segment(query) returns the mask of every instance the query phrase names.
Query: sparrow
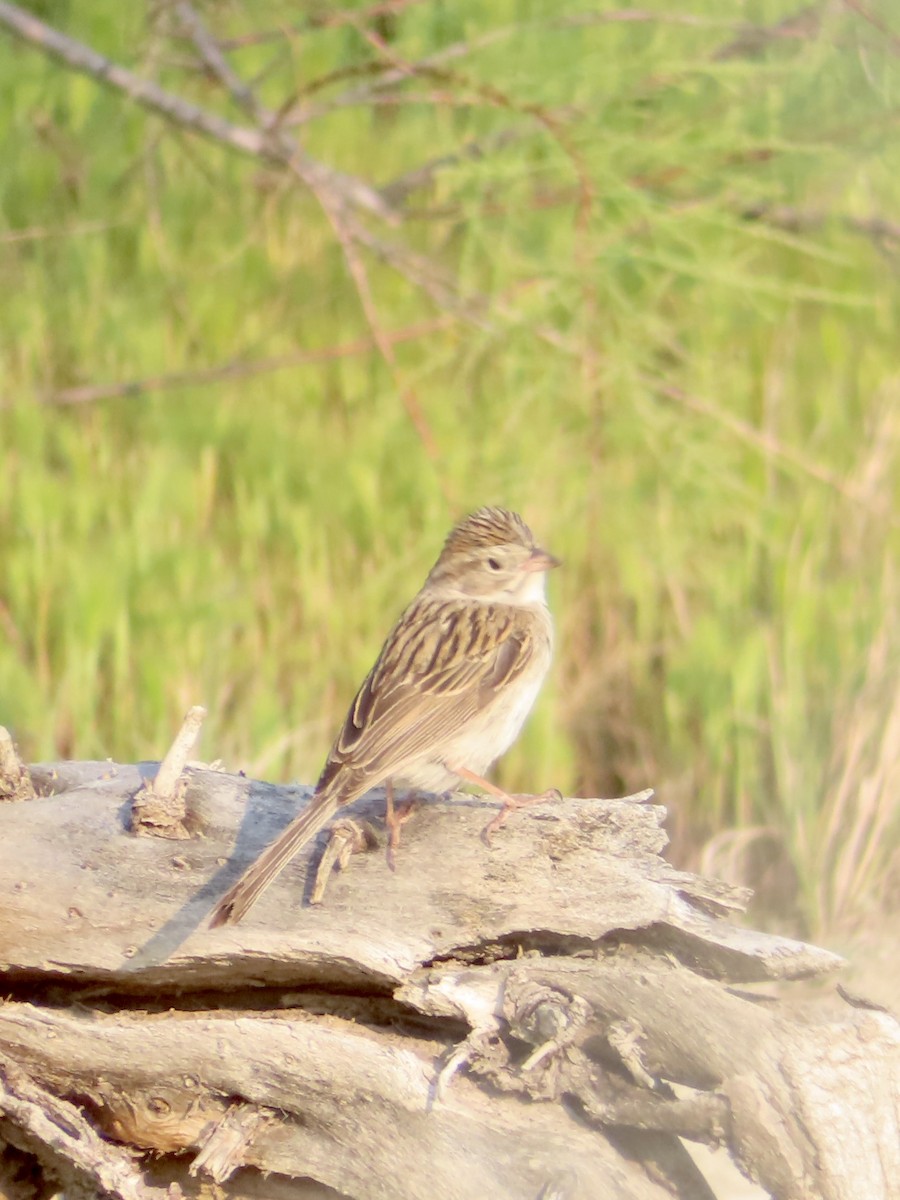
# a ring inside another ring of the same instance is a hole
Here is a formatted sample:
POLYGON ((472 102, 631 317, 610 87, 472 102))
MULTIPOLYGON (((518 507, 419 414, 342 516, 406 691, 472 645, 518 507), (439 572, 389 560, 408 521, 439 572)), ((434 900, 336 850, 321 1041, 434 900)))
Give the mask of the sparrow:
POLYGON ((239 921, 292 857, 326 825, 339 807, 351 803, 375 786, 386 783, 392 845, 397 824, 392 805, 394 783, 402 783, 414 791, 447 792, 466 780, 501 798, 504 807, 484 832, 489 835, 521 801, 484 779, 484 773, 516 740, 551 665, 554 628, 545 598, 545 574, 560 561, 536 545, 532 532, 518 514, 500 507, 484 507, 461 520, 451 531, 423 586, 389 633, 376 662, 359 689, 331 749, 310 802, 276 838, 219 901, 210 918, 210 928, 239 921))

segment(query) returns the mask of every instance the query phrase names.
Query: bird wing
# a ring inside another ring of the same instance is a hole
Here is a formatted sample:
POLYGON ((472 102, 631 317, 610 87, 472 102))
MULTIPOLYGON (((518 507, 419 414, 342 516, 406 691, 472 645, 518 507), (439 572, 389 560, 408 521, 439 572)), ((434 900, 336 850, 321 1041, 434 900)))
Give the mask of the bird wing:
POLYGON ((318 784, 317 792, 333 784, 357 794, 401 771, 404 766, 435 751, 489 705, 501 689, 513 682, 532 662, 537 619, 525 609, 501 605, 465 604, 417 598, 396 624, 379 657, 358 692, 332 748, 318 784))

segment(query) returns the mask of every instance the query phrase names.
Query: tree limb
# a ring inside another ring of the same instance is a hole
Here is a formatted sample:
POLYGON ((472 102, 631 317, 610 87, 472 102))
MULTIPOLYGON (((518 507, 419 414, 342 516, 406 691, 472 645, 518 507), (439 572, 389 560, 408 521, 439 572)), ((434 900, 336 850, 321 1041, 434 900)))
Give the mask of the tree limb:
MULTIPOLYGON (((151 393, 173 389, 208 386, 226 380, 246 378, 278 371, 333 361, 370 353, 378 349, 373 337, 365 337, 353 341, 306 351, 300 351, 262 359, 239 359, 212 366, 107 384, 82 385, 48 393, 42 397, 43 403, 51 405, 75 405, 107 400, 135 398, 151 393)), ((384 331, 385 337, 395 344, 411 341, 451 327, 456 319, 450 314, 443 314, 432 319, 402 328, 384 331)))
POLYGON ((332 196, 335 202, 364 210, 392 222, 396 221, 396 215, 375 187, 358 178, 336 170, 312 158, 296 143, 280 133, 236 125, 214 113, 167 91, 151 80, 144 79, 82 43, 61 33, 16 5, 0 0, 0 24, 27 44, 35 46, 75 70, 90 76, 105 86, 121 92, 137 103, 176 124, 237 151, 283 167, 290 167, 307 186, 332 196))

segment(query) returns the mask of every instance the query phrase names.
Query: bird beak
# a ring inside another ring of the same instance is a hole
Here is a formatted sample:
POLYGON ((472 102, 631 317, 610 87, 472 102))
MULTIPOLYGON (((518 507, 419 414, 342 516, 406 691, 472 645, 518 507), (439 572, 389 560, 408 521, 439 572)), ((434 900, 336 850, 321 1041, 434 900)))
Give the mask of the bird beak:
POLYGON ((527 572, 544 572, 562 565, 560 560, 543 549, 537 547, 533 549, 528 560, 526 560, 522 569, 527 572))

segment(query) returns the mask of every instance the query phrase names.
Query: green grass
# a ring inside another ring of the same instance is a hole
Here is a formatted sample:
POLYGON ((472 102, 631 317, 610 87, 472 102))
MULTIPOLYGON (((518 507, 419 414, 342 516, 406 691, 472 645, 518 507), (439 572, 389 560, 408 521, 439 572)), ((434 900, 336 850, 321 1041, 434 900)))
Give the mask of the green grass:
MULTIPOLYGON (((313 778, 354 688, 458 513, 488 501, 516 505, 566 564, 550 588, 560 630, 556 671, 523 738, 499 769, 509 786, 608 794, 653 785, 670 808, 675 857, 690 862, 722 830, 765 831, 787 852, 807 925, 853 921, 898 900, 897 550, 898 346, 897 240, 869 238, 844 219, 900 215, 899 61, 891 43, 855 12, 824 16, 820 30, 743 55, 717 55, 745 20, 771 25, 792 13, 788 3, 694 4, 694 26, 658 2, 659 21, 575 23, 583 5, 412 5, 396 18, 391 53, 414 60, 464 38, 480 49, 445 64, 454 75, 410 80, 397 107, 344 107, 303 127, 304 146, 324 161, 381 184, 465 143, 515 128, 519 138, 495 153, 460 161, 410 198, 407 221, 378 235, 411 244, 452 276, 481 318, 398 344, 396 377, 374 353, 71 406, 47 403, 66 390, 347 344, 371 336, 339 247, 316 202, 273 169, 190 137, 0 34, 0 385, 0 714, 29 758, 161 756, 189 704, 209 706, 202 753, 271 777, 313 778), (823 218, 800 226, 747 218, 759 205, 823 218), (437 452, 429 455, 403 399, 414 388, 437 452)), ((68 13, 64 30, 240 123, 208 78, 182 68, 188 50, 140 12, 99 0, 89 14, 68 13)), ((318 78, 378 59, 347 25, 238 51, 231 59, 274 107, 318 78)), ((366 259, 380 323, 400 330, 436 315, 431 299, 387 266, 366 259)), ((267 3, 252 10, 257 28, 298 20, 297 7, 267 3)), ((244 9, 221 5, 215 28, 224 36, 246 31, 244 9)), ((363 74, 309 91, 318 104, 371 77, 363 74)))

